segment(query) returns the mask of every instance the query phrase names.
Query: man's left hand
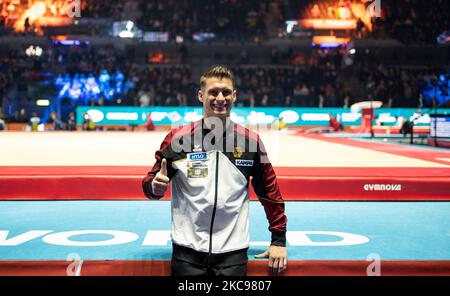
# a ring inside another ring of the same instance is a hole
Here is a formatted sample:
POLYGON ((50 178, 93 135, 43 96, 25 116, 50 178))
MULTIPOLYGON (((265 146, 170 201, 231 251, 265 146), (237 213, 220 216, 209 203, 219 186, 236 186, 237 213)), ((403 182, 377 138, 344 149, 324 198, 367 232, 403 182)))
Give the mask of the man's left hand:
POLYGON ((286 247, 277 246, 271 245, 268 250, 267 250, 263 253, 256 255, 255 254, 255 258, 269 258, 269 269, 270 269, 272 273, 277 275, 281 273, 286 270, 287 266, 287 251, 286 247))

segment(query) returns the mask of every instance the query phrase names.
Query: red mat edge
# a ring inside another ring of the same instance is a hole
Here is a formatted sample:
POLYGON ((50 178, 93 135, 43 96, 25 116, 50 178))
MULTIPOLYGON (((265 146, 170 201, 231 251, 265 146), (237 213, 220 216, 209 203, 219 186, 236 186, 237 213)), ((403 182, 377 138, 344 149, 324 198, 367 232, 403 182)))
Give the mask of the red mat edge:
POLYGON ((450 154, 450 151, 441 150, 443 151, 427 149, 428 148, 410 146, 393 143, 386 143, 372 142, 349 138, 333 137, 329 137, 318 134, 312 134, 296 133, 297 136, 319 140, 327 142, 349 146, 362 148, 370 150, 392 154, 400 156, 408 157, 427 161, 447 165, 449 165, 449 162, 443 161, 435 158, 449 158, 450 154))
MULTIPOLYGON (((166 276, 170 275, 170 261, 166 260, 139 261, 137 260, 88 260, 82 262, 80 276, 94 276, 98 275, 107 276, 116 276, 120 275, 135 276, 166 276)), ((366 276, 369 265, 373 262, 360 260, 292 260, 288 262, 288 268, 284 274, 286 276, 366 276)), ((425 261, 417 260, 384 260, 380 262, 380 275, 385 276, 450 276, 450 260, 429 260, 425 261)), ((53 261, 33 260, 18 261, 8 260, 2 260, 0 263, 0 276, 40 276, 44 275, 55 276, 66 276, 68 269, 73 274, 75 264, 73 262, 58 260, 53 261)), ((254 261, 250 260, 248 267, 248 276, 270 276, 267 261, 254 261)))
MULTIPOLYGON (((427 178, 432 177, 450 177, 450 167, 369 167, 273 167, 278 177, 288 176, 313 177, 369 177, 386 176, 423 177, 427 178)), ((147 166, 0 166, 0 176, 10 177, 29 176, 27 177, 40 176, 62 176, 66 177, 73 176, 77 176, 81 177, 88 176, 103 176, 138 177, 143 178, 152 167, 147 166)))
MULTIPOLYGON (((450 200, 450 183, 448 178, 405 178, 401 177, 395 178, 356 178, 332 177, 328 178, 308 177, 278 177, 279 184, 282 195, 285 200, 372 200, 376 201, 383 200, 420 201, 418 200, 428 201, 437 200, 441 201, 450 200), (401 184, 401 191, 387 191, 365 190, 366 184, 401 184), (329 189, 323 191, 324 186, 329 189)), ((117 178, 87 176, 85 177, 62 177, 58 178, 46 177, 8 177, 0 178, 0 200, 146 200, 141 187, 141 177, 117 178)), ((250 185, 250 196, 253 201, 257 199, 252 187, 250 185)), ((165 200, 169 199, 171 192, 167 192, 165 200)))

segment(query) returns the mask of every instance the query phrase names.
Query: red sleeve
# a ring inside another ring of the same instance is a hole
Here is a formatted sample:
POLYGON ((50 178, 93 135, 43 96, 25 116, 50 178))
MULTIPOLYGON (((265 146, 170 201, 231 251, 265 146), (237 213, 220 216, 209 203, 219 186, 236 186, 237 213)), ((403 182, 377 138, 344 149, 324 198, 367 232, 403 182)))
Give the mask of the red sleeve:
POLYGON ((284 201, 279 190, 276 176, 273 168, 267 156, 263 143, 258 136, 258 147, 255 162, 254 161, 252 184, 253 188, 264 208, 269 224, 269 229, 272 233, 272 244, 279 245, 285 245, 285 238, 287 219, 285 212, 284 201))

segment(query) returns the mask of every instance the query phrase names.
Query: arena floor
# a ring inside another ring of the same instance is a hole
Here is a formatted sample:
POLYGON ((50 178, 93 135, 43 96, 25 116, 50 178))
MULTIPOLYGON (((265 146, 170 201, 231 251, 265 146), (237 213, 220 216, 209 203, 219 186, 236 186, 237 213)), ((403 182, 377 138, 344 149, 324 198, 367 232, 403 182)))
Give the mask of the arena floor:
MULTIPOLYGON (((155 152, 167 132, 72 132, 25 133, 7 132, 0 135, 0 274, 34 275, 39 274, 65 275, 72 261, 79 257, 81 275, 165 275, 169 273, 171 247, 168 238, 170 227, 170 191, 162 201, 147 201, 140 188, 141 179, 152 166, 155 152), (117 245, 106 245, 117 238, 106 231, 123 231, 135 234, 135 240, 117 245), (52 234, 65 233, 75 245, 52 244, 52 234), (105 246, 88 246, 89 242, 105 242, 105 246)), ((359 139, 336 138, 290 132, 274 133, 262 132, 261 135, 277 174, 289 221, 288 245, 290 262, 287 275, 366 275, 368 265, 374 260, 380 260, 382 275, 450 275, 450 150, 377 142, 359 139), (350 243, 345 243, 346 235, 350 235, 350 243), (373 185, 390 185, 388 189, 373 185)), ((267 225, 263 211, 252 190, 251 239, 249 275, 267 275, 266 261, 254 259, 253 255, 263 250, 267 246, 269 233, 266 229, 255 225, 267 225)))
MULTIPOLYGON (((167 132, 94 132, 90 133, 76 132, 49 132, 33 133, 10 132, 1 134, 0 166, 147 166, 152 167, 155 153, 167 132)), ((294 131, 285 133, 275 132, 260 133, 269 154, 269 158, 275 167, 405 167, 450 168, 450 159, 443 162, 438 159, 425 159, 406 157, 400 153, 395 154, 349 145, 343 145, 337 138, 332 141, 324 141, 324 137, 319 138, 311 136, 299 136, 294 131)), ((450 158, 450 152, 446 150, 420 149, 422 153, 439 152, 450 158)))

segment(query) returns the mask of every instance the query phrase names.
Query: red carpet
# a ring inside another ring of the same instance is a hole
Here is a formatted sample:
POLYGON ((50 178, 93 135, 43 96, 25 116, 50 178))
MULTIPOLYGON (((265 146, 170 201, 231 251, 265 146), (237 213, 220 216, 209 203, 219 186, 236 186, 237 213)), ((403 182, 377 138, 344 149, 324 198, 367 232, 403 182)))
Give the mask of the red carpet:
MULTIPOLYGON (((450 168, 398 168, 394 167, 384 168, 375 167, 353 168, 323 167, 306 168, 280 167, 275 168, 284 199, 289 200, 433 200, 450 200, 450 168), (390 185, 384 188, 374 186, 380 184, 390 185)), ((61 166, 20 166, 14 167, 2 166, 0 170, 0 200, 33 200, 60 199, 67 200, 90 199, 94 200, 111 199, 145 199, 141 190, 141 180, 150 168, 146 167, 107 167, 73 166, 69 167, 61 166)), ((251 190, 251 198, 255 199, 255 194, 251 190)))

